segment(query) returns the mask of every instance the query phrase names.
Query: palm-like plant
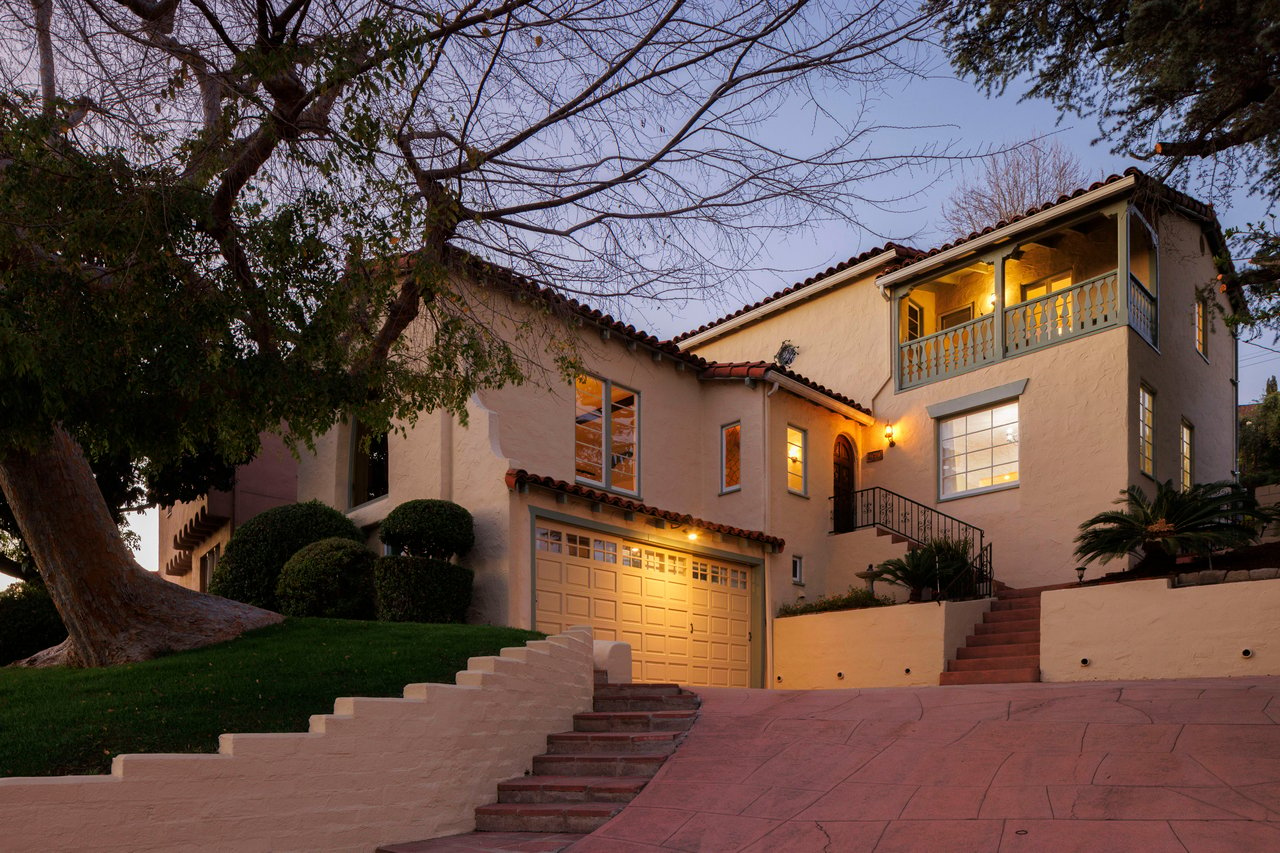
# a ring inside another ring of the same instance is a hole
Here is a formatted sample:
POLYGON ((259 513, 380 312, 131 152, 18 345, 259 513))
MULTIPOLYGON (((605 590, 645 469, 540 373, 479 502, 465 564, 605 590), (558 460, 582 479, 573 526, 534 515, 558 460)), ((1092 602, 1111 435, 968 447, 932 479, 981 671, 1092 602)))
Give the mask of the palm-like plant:
POLYGON ((926 587, 939 594, 948 589, 954 579, 969 568, 969 542, 965 540, 938 539, 910 550, 901 558, 891 558, 876 566, 876 579, 909 589, 909 601, 922 601, 926 587))
POLYGON ((1135 574, 1154 575, 1172 572, 1177 556, 1187 554, 1207 554, 1211 551, 1245 545, 1256 539, 1271 514, 1259 508, 1247 490, 1232 482, 1198 484, 1185 491, 1175 488, 1171 480, 1158 484, 1154 500, 1150 500, 1139 486, 1130 486, 1115 503, 1125 505, 1125 509, 1100 513, 1081 524, 1075 554, 1082 561, 1103 563, 1130 554, 1142 557, 1133 570, 1135 574))

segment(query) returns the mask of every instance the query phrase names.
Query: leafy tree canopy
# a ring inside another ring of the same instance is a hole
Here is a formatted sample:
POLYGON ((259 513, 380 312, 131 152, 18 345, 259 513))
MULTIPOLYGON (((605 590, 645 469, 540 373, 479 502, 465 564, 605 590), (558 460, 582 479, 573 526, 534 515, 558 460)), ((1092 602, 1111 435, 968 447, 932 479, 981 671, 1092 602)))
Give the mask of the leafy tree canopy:
POLYGON ((1275 377, 1270 377, 1267 382, 1265 395, 1249 414, 1241 419, 1239 427, 1239 461, 1241 482, 1250 487, 1276 483, 1280 483, 1280 394, 1277 389, 1275 377))
MULTIPOLYGON (((1213 191, 1246 188, 1273 204, 1280 200, 1280 0, 1180 2, 1176 0, 1088 0, 1063 4, 1049 0, 928 0, 925 9, 938 17, 954 67, 991 93, 1027 83, 1026 96, 1047 99, 1063 111, 1096 118, 1102 134, 1117 153, 1149 162, 1159 177, 1196 172, 1213 191)), ((1239 279, 1260 302, 1256 322, 1273 325, 1280 312, 1280 242, 1273 224, 1257 223, 1233 232, 1234 248, 1254 260, 1239 279)))

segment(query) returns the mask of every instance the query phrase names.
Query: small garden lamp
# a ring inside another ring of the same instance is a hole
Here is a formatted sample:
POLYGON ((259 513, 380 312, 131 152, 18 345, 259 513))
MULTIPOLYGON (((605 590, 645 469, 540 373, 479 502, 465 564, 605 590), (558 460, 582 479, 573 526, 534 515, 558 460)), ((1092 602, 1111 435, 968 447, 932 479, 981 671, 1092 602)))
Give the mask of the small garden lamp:
POLYGON ((1078 577, 1078 583, 1083 583, 1083 579, 1086 571, 1086 567, 1080 566, 1075 569, 1078 577))

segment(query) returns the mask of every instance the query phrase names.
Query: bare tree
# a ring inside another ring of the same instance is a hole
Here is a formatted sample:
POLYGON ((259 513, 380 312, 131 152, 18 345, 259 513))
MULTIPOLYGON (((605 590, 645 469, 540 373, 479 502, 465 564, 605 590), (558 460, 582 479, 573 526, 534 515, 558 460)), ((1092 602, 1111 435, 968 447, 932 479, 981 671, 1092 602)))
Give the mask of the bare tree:
POLYGON ((1032 209, 1089 184, 1089 174, 1077 158, 1056 139, 1037 138, 983 158, 980 173, 976 179, 959 184, 942 207, 942 221, 951 239, 960 239, 983 229, 1025 214, 1032 209))
POLYGON ((431 407, 461 412, 472 390, 520 378, 511 347, 468 319, 449 285, 461 259, 478 256, 565 289, 604 297, 680 295, 730 283, 744 271, 720 259, 756 257, 764 229, 800 227, 823 217, 856 222, 861 182, 921 162, 930 149, 884 156, 866 116, 825 109, 828 93, 849 86, 866 93, 914 72, 926 22, 913 3, 828 0, 442 0, 0 0, 0 388, 6 410, 0 429, 0 485, 71 635, 65 645, 39 659, 98 666, 212 642, 278 616, 183 590, 141 570, 120 541, 85 460, 85 447, 162 465, 213 447, 232 460, 256 448, 257 433, 287 420, 295 440, 307 442, 345 414, 376 428, 431 407), (404 335, 417 322, 431 334, 404 335))

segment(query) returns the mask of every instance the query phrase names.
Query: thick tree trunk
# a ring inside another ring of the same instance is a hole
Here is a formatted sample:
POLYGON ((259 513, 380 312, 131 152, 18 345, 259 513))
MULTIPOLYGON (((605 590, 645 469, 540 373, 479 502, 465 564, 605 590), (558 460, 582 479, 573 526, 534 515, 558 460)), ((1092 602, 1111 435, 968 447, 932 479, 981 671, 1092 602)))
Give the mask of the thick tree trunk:
POLYGON ((139 566, 125 546, 103 500, 79 445, 59 428, 39 452, 13 451, 0 456, 0 485, 69 634, 68 640, 23 662, 28 665, 102 666, 149 659, 169 652, 195 648, 231 639, 247 630, 281 621, 280 615, 238 602, 192 591, 166 581, 139 566))

